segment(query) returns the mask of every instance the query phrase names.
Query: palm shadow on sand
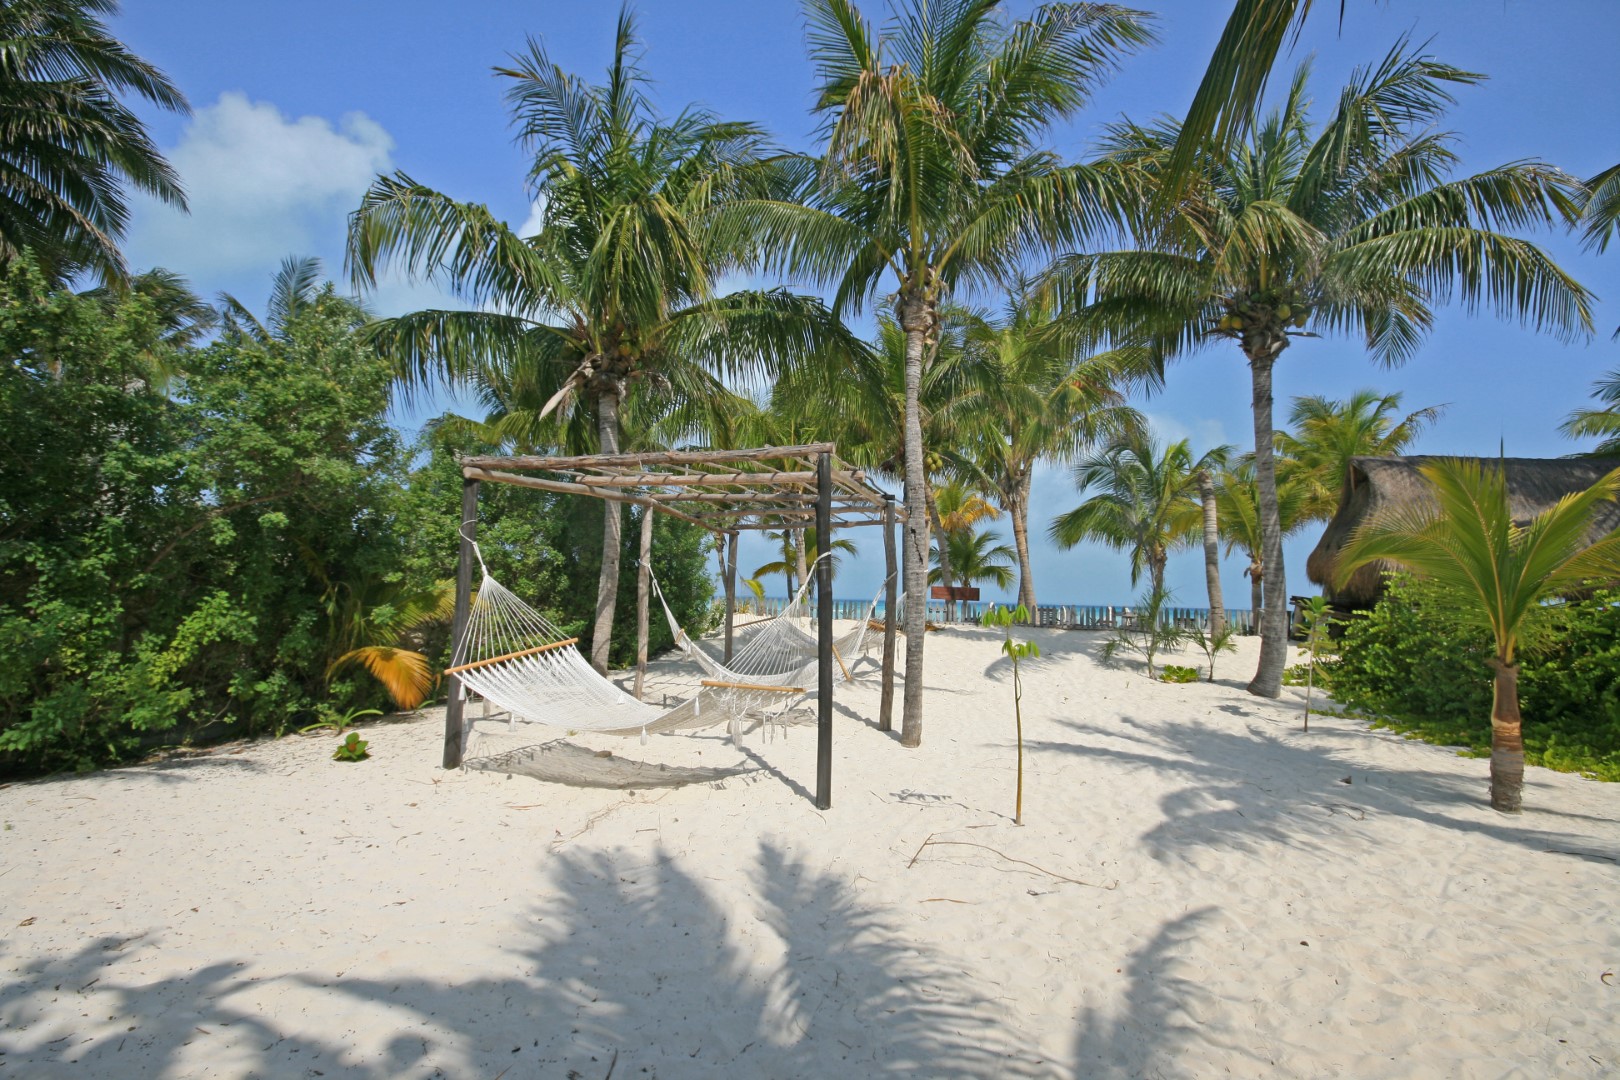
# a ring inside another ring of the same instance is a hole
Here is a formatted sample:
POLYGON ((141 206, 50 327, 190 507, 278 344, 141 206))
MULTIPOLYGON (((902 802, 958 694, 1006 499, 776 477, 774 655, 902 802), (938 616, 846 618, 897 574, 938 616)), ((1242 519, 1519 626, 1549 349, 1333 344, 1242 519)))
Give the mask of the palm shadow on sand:
POLYGON ((1527 774, 1526 812, 1520 820, 1487 813, 1485 762, 1476 778, 1420 768, 1366 770, 1352 752, 1360 740, 1377 736, 1323 729, 1304 736, 1251 722, 1243 733, 1185 721, 1146 721, 1127 716, 1108 728, 1060 718, 1051 722, 1073 737, 1027 741, 1029 752, 1069 754, 1167 774, 1185 783, 1159 798, 1164 820, 1142 836, 1152 855, 1161 860, 1189 856, 1196 847, 1213 845, 1252 852, 1273 843, 1328 849, 1346 824, 1373 820, 1379 815, 1399 816, 1443 829, 1481 834, 1537 852, 1568 850, 1603 859, 1620 857, 1597 839, 1574 832, 1582 816, 1536 807, 1534 770, 1527 774))
POLYGON ((485 906, 474 896, 446 922, 445 951, 454 955, 458 920, 500 920, 509 945, 489 961, 490 973, 460 980, 417 977, 360 978, 275 969, 273 961, 225 957, 189 975, 152 979, 116 939, 89 943, 73 956, 30 963, 0 988, 1 1048, 19 1076, 178 1075, 200 1039, 235 1075, 364 1077, 545 1076, 705 1077, 714 1076, 1045 1076, 1054 1068, 1015 1042, 1013 1019, 956 967, 916 947, 895 915, 858 901, 847 883, 768 843, 729 899, 668 852, 564 851, 545 860, 534 891, 542 900, 515 907, 485 906), (72 999, 71 1015, 117 1016, 116 1030, 94 1029, 51 1043, 27 1030, 43 1016, 61 1016, 63 997, 72 999), (391 1031, 380 1053, 363 1054, 308 1001, 366 1016, 371 1030, 391 1031), (273 1016, 252 1009, 254 990, 278 983, 302 988, 273 1016))

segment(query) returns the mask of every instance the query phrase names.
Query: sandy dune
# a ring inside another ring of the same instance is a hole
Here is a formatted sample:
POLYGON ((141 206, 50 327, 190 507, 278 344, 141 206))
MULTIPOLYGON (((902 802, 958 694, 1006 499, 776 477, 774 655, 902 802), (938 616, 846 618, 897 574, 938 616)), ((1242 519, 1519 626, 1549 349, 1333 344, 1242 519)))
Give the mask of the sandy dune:
MULTIPOLYGON (((909 752, 876 727, 876 673, 838 693, 834 809, 813 810, 814 729, 751 734, 740 751, 717 735, 572 741, 667 765, 749 770, 723 782, 670 789, 576 790, 517 775, 438 771, 439 715, 368 728, 375 758, 358 766, 332 762, 330 736, 240 745, 195 758, 0 789, 1 1075, 48 1077, 860 1077, 871 1075, 1125 1077, 1594 1077, 1620 1072, 1620 788, 1531 768, 1523 816, 1501 817, 1486 806, 1486 763, 1327 718, 1301 733, 1296 690, 1273 704, 1243 693, 1256 645, 1221 660, 1217 684, 1154 685, 1131 666, 1101 667, 1097 634, 1032 631, 1046 655, 1027 670, 1025 827, 1014 827, 1010 672, 987 631, 956 629, 930 635, 925 747, 909 752)), ((664 687, 693 677, 667 665, 664 687)))

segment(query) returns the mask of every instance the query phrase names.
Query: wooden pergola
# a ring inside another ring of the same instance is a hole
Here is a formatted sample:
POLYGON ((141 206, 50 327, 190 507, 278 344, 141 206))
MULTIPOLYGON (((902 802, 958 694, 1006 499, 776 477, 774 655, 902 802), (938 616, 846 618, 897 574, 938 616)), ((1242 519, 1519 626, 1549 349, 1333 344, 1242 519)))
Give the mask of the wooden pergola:
MULTIPOLYGON (((894 524, 904 516, 894 497, 876 488, 863 473, 837 458, 835 443, 817 443, 743 450, 693 450, 564 457, 524 456, 474 456, 460 459, 464 479, 461 542, 454 625, 455 641, 464 633, 470 608, 479 487, 485 481, 638 505, 651 512, 643 515, 638 583, 638 659, 635 692, 640 697, 647 651, 652 512, 664 514, 716 532, 727 546, 725 565, 725 660, 731 660, 736 606, 737 539, 741 531, 814 527, 821 550, 829 550, 834 529, 883 525, 887 572, 879 727, 892 730, 897 584, 894 524)), ((819 642, 817 808, 831 806, 833 607, 830 561, 817 564, 818 638, 819 642)), ((464 726, 462 686, 451 673, 444 745, 444 768, 461 765, 464 726)))

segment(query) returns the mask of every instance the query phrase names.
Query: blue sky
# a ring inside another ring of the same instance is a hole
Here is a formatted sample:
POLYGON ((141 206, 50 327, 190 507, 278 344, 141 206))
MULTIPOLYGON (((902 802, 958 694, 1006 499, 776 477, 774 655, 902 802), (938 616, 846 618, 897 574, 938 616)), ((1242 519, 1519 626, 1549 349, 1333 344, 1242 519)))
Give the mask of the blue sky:
MULTIPOLYGON (((112 28, 135 51, 166 71, 193 103, 193 117, 147 114, 151 133, 182 174, 193 204, 189 218, 153 204, 138 204, 126 251, 136 268, 161 265, 186 275, 205 296, 225 290, 261 310, 272 274, 286 254, 317 255, 339 276, 345 218, 375 174, 398 169, 457 198, 483 202, 516 226, 529 216, 525 157, 514 142, 493 68, 536 36, 561 66, 596 82, 609 59, 616 7, 609 3, 404 0, 227 4, 197 0, 128 0, 112 28)), ((1463 90, 1446 126, 1459 134, 1464 169, 1476 170, 1523 158, 1540 158, 1582 177, 1620 161, 1620 67, 1612 62, 1620 31, 1620 4, 1612 0, 1349 0, 1341 34, 1336 3, 1321 1, 1289 63, 1312 57, 1320 112, 1354 66, 1374 62, 1404 33, 1447 62, 1491 76, 1484 86, 1463 90)), ((1587 255, 1566 235, 1539 236, 1565 267, 1599 296, 1597 337, 1570 345, 1485 315, 1446 310, 1418 358, 1397 371, 1378 369, 1352 340, 1300 341, 1275 371, 1279 422, 1294 394, 1344 396, 1363 386, 1403 394, 1406 408, 1446 404, 1446 414, 1416 449, 1438 453, 1556 456, 1580 449, 1555 430, 1568 411, 1586 404, 1591 381, 1620 366, 1620 346, 1608 336, 1620 323, 1620 251, 1587 255)), ((728 118, 761 122, 787 147, 814 150, 810 67, 799 9, 791 0, 646 0, 636 6, 655 97, 668 112, 697 101, 728 118)), ((1079 158, 1103 122, 1184 111, 1231 5, 1229 0, 1146 0, 1135 5, 1155 13, 1160 44, 1129 61, 1076 122, 1052 136, 1058 151, 1079 158)), ((1166 438, 1190 437, 1197 452, 1222 442, 1252 448, 1247 371, 1235 347, 1225 343, 1175 363, 1163 393, 1137 402, 1166 438)), ((1036 578, 1042 601, 1127 602, 1132 595, 1125 555, 1088 547, 1060 553, 1042 541, 1035 552, 1036 578)), ((865 554, 840 574, 839 595, 865 596, 876 588, 882 547, 876 534, 855 534, 865 554)), ((1053 469, 1038 478, 1032 532, 1079 500, 1065 472, 1053 469)), ((439 303, 431 289, 390 281, 369 302, 382 315, 439 303)), ((1173 555, 1168 580, 1182 604, 1204 602, 1199 555, 1173 555)), ((1320 532, 1311 528, 1287 545, 1289 592, 1308 592, 1303 561, 1320 532)), ((1248 586, 1234 557, 1222 574, 1229 606, 1247 606, 1248 586)), ((745 571, 769 557, 744 548, 745 571)), ((401 424, 417 423, 420 411, 400 409, 401 424)))

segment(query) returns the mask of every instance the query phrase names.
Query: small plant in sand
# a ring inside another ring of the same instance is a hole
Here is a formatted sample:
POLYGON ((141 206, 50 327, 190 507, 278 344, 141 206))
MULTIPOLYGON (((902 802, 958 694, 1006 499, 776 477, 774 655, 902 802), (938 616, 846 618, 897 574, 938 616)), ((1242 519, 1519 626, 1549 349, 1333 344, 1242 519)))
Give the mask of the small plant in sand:
POLYGON ((1199 681, 1199 672, 1197 667, 1167 664, 1161 669, 1160 680, 1167 683, 1189 683, 1199 681))
POLYGON ((357 762, 369 758, 368 741, 362 740, 356 732, 351 732, 343 743, 339 745, 332 755, 335 760, 349 762, 357 762))
POLYGON ((1222 652, 1235 652, 1237 647, 1235 642, 1236 628, 1228 622, 1218 630, 1201 627, 1195 628, 1188 633, 1187 638, 1206 655, 1209 665, 1209 674, 1208 681, 1214 682, 1216 655, 1222 652))
POLYGON ((324 704, 320 709, 322 719, 297 730, 301 734, 330 728, 334 736, 340 736, 359 720, 368 717, 385 715, 380 709, 357 708, 341 715, 324 704))
POLYGON ((1017 774, 1014 822, 1018 825, 1022 824, 1021 816, 1023 785, 1023 752, 1021 710, 1021 683, 1020 660, 1040 655, 1037 643, 1032 641, 1018 642, 1011 637, 1010 628, 1014 623, 1027 623, 1030 617, 1028 610, 1023 604, 1013 609, 998 605, 991 605, 981 618, 983 626, 1002 629, 1004 636, 1002 651, 1012 663, 1017 745, 1017 774))
POLYGON ((1163 621, 1163 613, 1172 595, 1166 588, 1155 588, 1141 598, 1140 607, 1134 619, 1128 625, 1122 624, 1113 639, 1104 646, 1104 659, 1112 660, 1120 650, 1136 653, 1145 659, 1148 679, 1156 679, 1155 659, 1159 653, 1179 645, 1187 636, 1187 631, 1163 621))
POLYGON ((1331 620, 1327 601, 1321 595, 1312 598, 1303 611, 1305 635, 1301 648, 1307 655, 1306 692, 1303 729, 1308 732, 1311 698, 1317 661, 1320 653, 1326 649, 1329 643, 1328 626, 1331 620))

